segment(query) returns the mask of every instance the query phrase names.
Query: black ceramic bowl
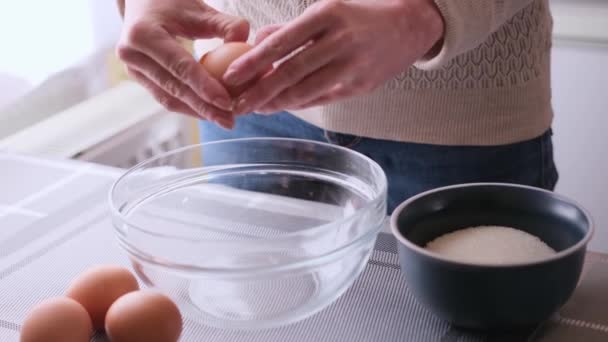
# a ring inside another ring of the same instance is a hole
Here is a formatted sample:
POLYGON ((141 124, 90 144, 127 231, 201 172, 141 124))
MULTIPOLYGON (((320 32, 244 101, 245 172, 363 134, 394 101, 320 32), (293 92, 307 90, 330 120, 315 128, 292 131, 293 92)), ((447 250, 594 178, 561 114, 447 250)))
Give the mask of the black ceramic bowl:
POLYGON ((394 212, 391 219, 391 228, 397 238, 400 261, 409 288, 417 299, 435 314, 459 327, 488 330, 495 329, 505 330, 528 327, 546 320, 553 314, 569 299, 577 285, 582 269, 587 245, 593 233, 593 225, 586 211, 568 199, 551 192, 530 187, 508 184, 478 183, 444 187, 420 194, 402 203, 394 212), (538 237, 559 253, 549 258, 533 262, 497 266, 469 264, 450 260, 423 248, 428 242, 441 235, 463 228, 481 225, 496 225, 520 229, 538 237))

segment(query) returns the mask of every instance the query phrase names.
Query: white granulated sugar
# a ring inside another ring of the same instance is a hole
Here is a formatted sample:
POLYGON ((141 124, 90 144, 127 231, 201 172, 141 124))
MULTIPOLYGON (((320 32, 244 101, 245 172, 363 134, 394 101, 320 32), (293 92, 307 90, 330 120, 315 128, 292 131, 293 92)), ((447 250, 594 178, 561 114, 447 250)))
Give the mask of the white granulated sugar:
POLYGON ((445 257, 457 261, 478 264, 500 265, 541 260, 557 253, 537 237, 528 233, 514 228, 495 226, 480 226, 462 229, 443 235, 428 243, 426 247, 429 251, 440 254, 445 257))

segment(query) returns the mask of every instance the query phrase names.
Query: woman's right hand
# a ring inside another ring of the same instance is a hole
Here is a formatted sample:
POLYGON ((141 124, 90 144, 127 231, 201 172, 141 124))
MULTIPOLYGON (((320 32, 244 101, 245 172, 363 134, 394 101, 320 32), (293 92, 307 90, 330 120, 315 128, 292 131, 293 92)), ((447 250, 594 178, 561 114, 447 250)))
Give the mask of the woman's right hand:
POLYGON ((124 12, 124 23, 117 53, 120 59, 125 62, 129 75, 149 90, 158 101, 170 111, 178 112, 210 120, 226 128, 233 128, 234 118, 232 112, 232 100, 228 92, 222 84, 207 73, 186 49, 175 38, 182 37, 190 39, 219 37, 227 41, 245 41, 249 34, 249 25, 246 20, 221 13, 198 0, 126 0, 124 12))

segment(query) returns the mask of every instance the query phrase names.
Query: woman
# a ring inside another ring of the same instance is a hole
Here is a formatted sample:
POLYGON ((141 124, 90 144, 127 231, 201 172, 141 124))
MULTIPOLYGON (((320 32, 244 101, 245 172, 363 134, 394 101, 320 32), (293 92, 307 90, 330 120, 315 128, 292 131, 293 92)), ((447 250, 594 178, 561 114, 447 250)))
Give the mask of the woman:
POLYGON ((118 52, 132 77, 148 88, 157 99, 170 110, 207 119, 200 126, 203 141, 240 137, 269 136, 304 138, 340 144, 367 154, 382 166, 389 179, 389 212, 407 197, 431 188, 465 182, 509 182, 553 189, 557 180, 551 143, 550 56, 552 23, 547 0, 462 0, 388 0, 225 0, 225 13, 219 12, 198 0, 125 0, 124 9, 125 24, 118 52), (246 84, 271 64, 279 65, 233 100, 219 81, 211 78, 175 40, 176 35, 193 39, 217 37, 230 41, 256 40, 256 47, 232 64, 224 76, 224 83, 231 85, 246 84), (239 122, 233 130, 235 116, 239 122))

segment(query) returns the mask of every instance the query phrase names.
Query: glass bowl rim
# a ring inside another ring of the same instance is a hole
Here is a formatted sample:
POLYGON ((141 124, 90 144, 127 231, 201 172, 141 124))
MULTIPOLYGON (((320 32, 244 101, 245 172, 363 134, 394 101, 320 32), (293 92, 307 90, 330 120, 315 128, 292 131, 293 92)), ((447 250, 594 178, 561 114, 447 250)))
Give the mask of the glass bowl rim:
MULTIPOLYGON (((365 209, 374 207, 384 200, 388 187, 388 183, 386 175, 380 166, 373 160, 367 156, 361 153, 342 146, 312 140, 292 138, 260 137, 253 138, 246 138, 228 139, 188 145, 169 151, 159 154, 143 161, 130 168, 114 181, 108 193, 108 199, 111 215, 114 223, 119 222, 142 233, 156 237, 187 242, 197 242, 212 241, 207 239, 183 238, 169 234, 163 233, 155 233, 131 223, 121 210, 117 206, 113 198, 118 188, 124 180, 136 172, 142 170, 146 166, 165 158, 209 146, 240 142, 255 141, 262 142, 266 141, 303 143, 316 145, 326 148, 336 149, 349 155, 354 156, 363 160, 372 167, 374 173, 380 176, 377 180, 379 190, 375 194, 373 198, 365 203, 364 207, 336 220, 300 231, 280 235, 271 239, 274 242, 284 242, 322 231, 329 226, 344 224, 361 216, 365 213, 365 209)), ((232 245, 236 241, 240 242, 252 240, 231 240, 225 243, 232 245)), ((120 231, 117 226, 115 230, 120 231)))

